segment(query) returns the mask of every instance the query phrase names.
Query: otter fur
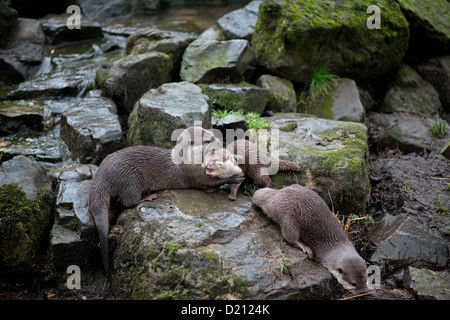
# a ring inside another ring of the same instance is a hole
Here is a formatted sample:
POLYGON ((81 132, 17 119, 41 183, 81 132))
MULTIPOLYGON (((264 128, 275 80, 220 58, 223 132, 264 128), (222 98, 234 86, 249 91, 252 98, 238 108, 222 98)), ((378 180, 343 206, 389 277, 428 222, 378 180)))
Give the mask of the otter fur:
POLYGON ((201 164, 175 164, 172 160, 172 150, 149 146, 132 146, 109 154, 101 163, 92 180, 88 196, 88 207, 94 218, 98 231, 101 251, 103 262, 106 272, 109 272, 108 245, 107 237, 112 218, 110 211, 110 199, 118 196, 125 207, 132 207, 137 205, 146 193, 167 189, 177 189, 188 188, 207 189, 214 188, 227 183, 239 183, 244 180, 244 176, 239 174, 225 178, 219 178, 204 174, 205 170, 201 164))
MULTIPOLYGON (((274 158, 269 153, 250 141, 242 139, 243 140, 237 140, 230 144, 226 148, 230 153, 234 154, 245 177, 248 177, 263 187, 271 187, 271 180, 269 176, 261 173, 261 169, 268 167, 274 162, 278 162, 278 171, 300 171, 299 167, 294 162, 274 158)), ((217 176, 224 175, 226 176, 230 174, 227 170, 228 166, 216 167, 214 161, 220 159, 209 156, 205 157, 204 166, 208 169, 215 172, 217 176)), ((241 183, 237 184, 231 184, 230 187, 231 191, 228 199, 233 201, 236 200, 237 191, 241 183)))
POLYGON ((346 290, 357 292, 367 291, 367 269, 365 261, 361 258, 346 235, 343 229, 323 199, 314 191, 296 184, 279 190, 264 188, 258 190, 253 194, 252 203, 261 208, 263 212, 280 226, 283 238, 290 244, 298 247, 311 258, 315 258, 320 263, 327 268, 330 272, 346 290))

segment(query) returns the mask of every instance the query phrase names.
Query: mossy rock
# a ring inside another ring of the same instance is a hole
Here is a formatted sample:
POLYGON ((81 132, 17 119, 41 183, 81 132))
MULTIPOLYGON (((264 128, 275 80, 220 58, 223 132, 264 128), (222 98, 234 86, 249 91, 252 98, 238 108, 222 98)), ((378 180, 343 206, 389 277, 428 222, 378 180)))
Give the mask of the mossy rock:
POLYGON ((357 123, 312 118, 294 119, 276 117, 275 120, 267 119, 274 125, 272 129, 279 129, 288 127, 291 122, 297 125, 291 127, 290 131, 279 130, 279 152, 280 158, 292 161, 299 165, 301 172, 279 172, 271 177, 273 188, 281 188, 296 183, 311 188, 319 194, 335 212, 342 214, 365 214, 366 212, 370 184, 368 171, 368 140, 365 125, 357 123))
POLYGON ((317 1, 313 0, 294 1, 290 0, 267 0, 260 6, 258 19, 252 39, 252 45, 257 54, 257 61, 269 70, 278 75, 291 80, 305 83, 311 79, 314 70, 318 65, 329 64, 332 72, 340 76, 357 80, 362 79, 374 79, 383 75, 396 68, 405 54, 408 47, 409 33, 408 24, 396 2, 386 0, 378 1, 377 5, 381 8, 381 29, 368 29, 367 20, 371 15, 367 13, 367 8, 374 3, 368 0, 317 1))
POLYGON ((8 184, 0 187, 0 270, 12 273, 28 273, 32 271, 33 267, 43 250, 48 234, 51 223, 52 211, 47 205, 53 201, 53 196, 49 190, 43 189, 39 192, 36 200, 32 200, 28 199, 25 192, 19 187, 13 184, 8 184))
POLYGON ((1 4, 0 2, 0 48, 5 46, 7 43, 9 39, 9 37, 11 33, 14 29, 17 23, 17 21, 18 15, 16 10, 9 7, 8 6, 7 4, 2 2, 1 4))

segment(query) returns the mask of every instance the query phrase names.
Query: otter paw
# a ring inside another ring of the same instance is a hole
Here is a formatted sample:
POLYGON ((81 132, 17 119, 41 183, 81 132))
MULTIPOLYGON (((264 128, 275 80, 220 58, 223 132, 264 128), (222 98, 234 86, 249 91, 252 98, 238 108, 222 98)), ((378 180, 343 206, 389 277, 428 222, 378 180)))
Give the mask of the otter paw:
POLYGON ((313 253, 311 249, 307 246, 300 242, 297 242, 296 244, 300 249, 303 253, 307 254, 310 259, 313 259, 313 253))
POLYGON ((156 194, 151 194, 141 200, 140 202, 149 201, 150 201, 154 200, 158 198, 158 195, 156 194))
POLYGON ((212 193, 216 191, 216 189, 214 188, 210 188, 205 191, 208 193, 212 193))
POLYGON ((234 201, 236 200, 236 195, 234 195, 230 194, 228 197, 229 200, 234 201))

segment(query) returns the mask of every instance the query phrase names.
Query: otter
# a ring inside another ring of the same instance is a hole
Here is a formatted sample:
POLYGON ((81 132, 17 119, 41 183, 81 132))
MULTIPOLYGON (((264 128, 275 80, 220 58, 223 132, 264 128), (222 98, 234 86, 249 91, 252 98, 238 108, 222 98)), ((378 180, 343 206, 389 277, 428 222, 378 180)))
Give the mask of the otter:
POLYGON ((346 290, 357 292, 367 291, 367 269, 365 261, 359 255, 345 233, 343 229, 323 199, 313 190, 295 184, 279 190, 268 188, 263 188, 256 191, 253 196, 252 203, 261 208, 263 212, 280 226, 283 238, 291 245, 299 247, 311 259, 315 258, 320 263, 327 268, 330 272, 346 290))
MULTIPOLYGON (((140 201, 142 196, 147 193, 158 190, 191 188, 206 189, 214 188, 227 183, 241 183, 245 177, 239 173, 223 178, 218 178, 205 174, 205 170, 201 164, 175 164, 172 160, 172 150, 151 146, 134 146, 125 148, 110 154, 102 161, 92 180, 88 195, 88 206, 98 230, 101 253, 104 267, 107 273, 109 272, 108 243, 107 237, 112 217, 110 210, 110 198, 118 196, 125 207, 135 207, 140 201)), ((201 139, 195 142, 201 144, 201 139)))
MULTIPOLYGON (((295 163, 286 160, 276 159, 267 152, 255 144, 247 140, 237 140, 228 145, 226 149, 233 154, 234 154, 245 177, 248 177, 263 187, 271 187, 271 180, 269 176, 261 173, 261 169, 269 166, 274 162, 278 162, 278 171, 300 171, 299 167, 295 163)), ((230 166, 224 166, 216 167, 215 162, 213 161, 221 160, 219 158, 209 155, 205 157, 203 164, 207 169, 207 174, 219 176, 228 176, 231 172, 225 171, 229 168, 233 168, 230 166)), ((228 197, 228 199, 232 201, 236 200, 237 191, 241 183, 237 184, 231 184, 230 187, 231 191, 228 197)))

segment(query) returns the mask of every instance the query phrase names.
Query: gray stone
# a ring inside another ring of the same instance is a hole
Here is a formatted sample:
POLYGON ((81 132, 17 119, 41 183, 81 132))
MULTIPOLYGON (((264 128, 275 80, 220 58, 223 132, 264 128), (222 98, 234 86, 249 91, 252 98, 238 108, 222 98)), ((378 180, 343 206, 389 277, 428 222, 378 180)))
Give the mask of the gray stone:
POLYGON ((250 40, 254 30, 257 21, 258 15, 259 6, 264 1, 252 1, 243 8, 235 10, 225 15, 219 19, 216 23, 218 28, 222 29, 222 33, 226 39, 243 39, 250 40))
POLYGON ((183 56, 183 60, 181 65, 180 76, 182 80, 198 83, 210 83, 215 81, 236 82, 241 81, 245 72, 254 60, 255 55, 247 40, 230 40, 226 41, 206 40, 199 39, 191 43, 187 48, 183 56))
POLYGON ((421 115, 425 114, 430 115, 436 114, 441 107, 438 93, 432 85, 426 81, 413 69, 407 65, 402 64, 399 69, 398 73, 393 83, 389 88, 386 94, 382 105, 380 111, 387 113, 398 112, 403 112, 421 115))
POLYGON ((72 158, 85 163, 89 162, 99 164, 104 157, 108 154, 115 151, 121 147, 122 131, 119 121, 115 104, 108 98, 100 97, 102 98, 84 98, 76 105, 66 110, 61 117, 61 137, 66 143, 71 153, 72 158))
POLYGON ((450 300, 450 278, 447 271, 439 272, 426 269, 420 269, 409 266, 404 274, 404 280, 405 286, 409 289, 421 300, 450 300))
POLYGON ((187 128, 194 125, 198 120, 204 128, 211 128, 211 109, 210 102, 207 96, 203 95, 200 87, 188 82, 180 82, 178 83, 167 83, 161 86, 157 89, 153 89, 143 95, 136 104, 128 120, 129 128, 127 139, 128 145, 151 145, 168 148, 172 146, 172 133, 177 129, 187 128))
POLYGON ((390 114, 380 113, 371 113, 368 115, 369 129, 370 136, 376 140, 380 147, 399 148, 405 152, 419 152, 425 149, 430 151, 435 150, 439 150, 443 147, 450 137, 450 125, 444 120, 437 116, 425 118, 419 115, 404 113, 399 113, 395 112, 390 114), (443 137, 439 137, 433 136, 432 127, 441 122, 446 132, 443 137))
POLYGON ((376 226, 371 235, 372 240, 377 244, 377 248, 369 260, 378 265, 382 265, 386 270, 398 269, 409 265, 439 268, 447 267, 448 253, 447 242, 443 239, 437 231, 426 227, 410 216, 392 216, 386 213, 376 226))
POLYGON ((0 5, 0 47, 1 47, 5 46, 11 33, 14 29, 16 25, 17 21, 18 15, 17 11, 14 9, 9 7, 6 3, 2 2, 0 5))
POLYGON ((38 102, 30 101, 7 101, 0 101, 0 135, 9 134, 23 130, 23 125, 32 129, 42 130, 44 119, 44 106, 38 102))
POLYGON ((130 113, 133 109, 134 105, 144 93, 148 91, 150 88, 154 88, 170 81, 173 68, 173 64, 172 60, 168 55, 157 52, 151 52, 146 54, 136 55, 130 55, 120 58, 109 64, 104 66, 98 70, 95 79, 96 85, 104 91, 106 95, 112 98, 120 110, 126 113, 130 113))
POLYGON ((245 132, 249 129, 247 124, 246 121, 247 117, 244 115, 235 115, 231 114, 222 118, 212 118, 212 125, 214 129, 217 129, 221 131, 222 135, 223 138, 227 138, 226 137, 227 130, 233 130, 233 132, 236 130, 240 129, 245 132))
POLYGON ((291 81, 285 79, 270 75, 266 74, 267 75, 263 75, 257 79, 257 85, 263 88, 268 90, 269 94, 266 109, 275 112, 295 112, 297 108, 296 94, 293 85, 291 81))
POLYGON ((203 92, 213 101, 215 105, 219 106, 227 110, 241 110, 245 112, 256 112, 260 114, 264 112, 269 95, 268 90, 251 84, 211 84, 203 87, 203 92))
POLYGON ((70 265, 75 264, 79 266, 99 266, 100 258, 100 253, 97 244, 97 230, 93 218, 88 209, 87 202, 89 189, 92 177, 97 167, 92 165, 73 163, 74 164, 64 165, 52 169, 52 175, 58 179, 59 183, 56 204, 56 219, 50 235, 50 247, 56 268, 64 270, 70 265))
POLYGON ((135 209, 123 212, 112 232, 117 244, 113 260, 114 266, 111 278, 112 289, 117 298, 124 299, 291 299, 333 298, 335 292, 335 283, 329 272, 325 268, 308 258, 297 249, 285 244, 282 240, 279 228, 268 220, 262 213, 253 208, 249 197, 239 197, 235 202, 230 203, 223 192, 215 193, 207 193, 197 190, 173 190, 160 192, 157 200, 143 203, 135 209), (282 263, 285 267, 285 273, 280 272, 282 263), (180 290, 172 290, 175 286, 180 290))

